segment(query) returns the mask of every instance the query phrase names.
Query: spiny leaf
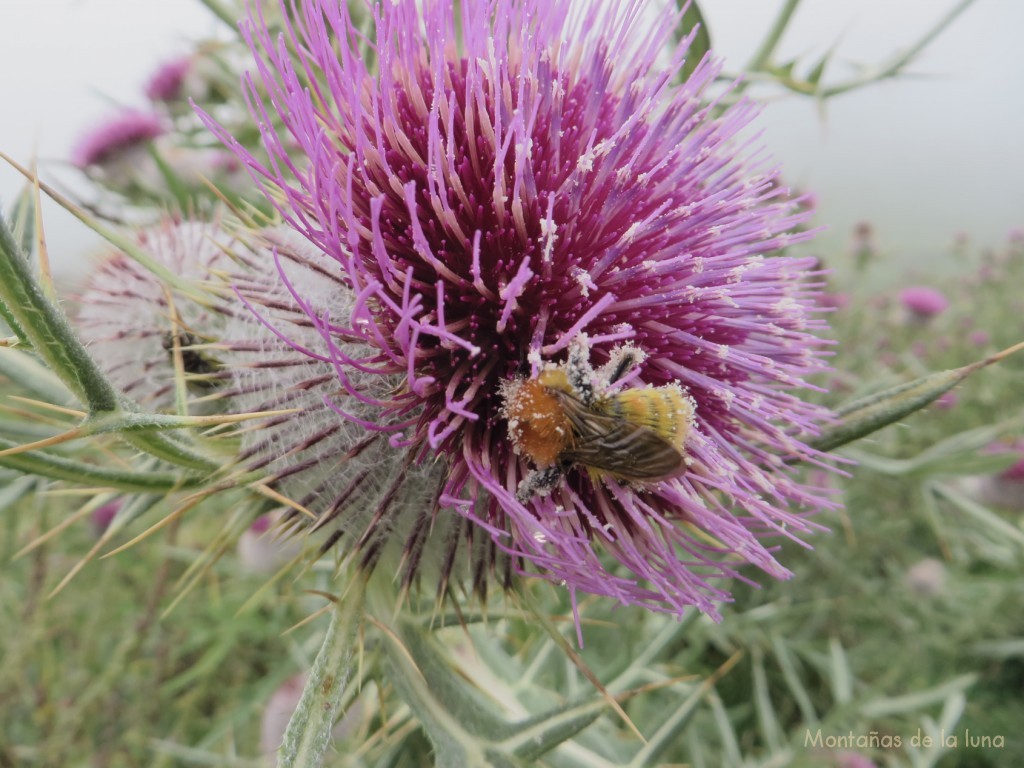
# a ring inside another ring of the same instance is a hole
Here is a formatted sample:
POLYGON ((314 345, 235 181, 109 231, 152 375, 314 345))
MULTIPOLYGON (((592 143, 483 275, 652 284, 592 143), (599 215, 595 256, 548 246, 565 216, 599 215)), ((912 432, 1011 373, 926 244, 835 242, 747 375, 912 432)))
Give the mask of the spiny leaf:
POLYGON ((762 738, 772 754, 777 753, 781 748, 784 738, 783 732, 776 709, 772 701, 768 677, 764 664, 763 652, 756 645, 752 652, 753 700, 762 738))
POLYGON ((32 394, 49 403, 61 405, 70 404, 72 398, 70 393, 57 376, 38 362, 35 357, 20 349, 0 347, 0 375, 9 379, 24 391, 32 394))
POLYGON ((360 645, 358 638, 363 625, 365 585, 364 578, 356 576, 352 583, 352 590, 335 604, 331 622, 304 689, 299 703, 287 727, 279 753, 278 768, 313 768, 320 765, 329 745, 331 730, 335 721, 340 714, 344 691, 356 668, 357 652, 360 645))
POLYGON ((137 497, 119 511, 99 539, 48 595, 48 599, 52 599, 69 584, 74 577, 80 572, 119 531, 123 526, 149 509, 159 500, 157 496, 148 495, 137 497))
POLYGON ((833 45, 821 58, 810 71, 806 77, 806 81, 813 86, 817 88, 825 72, 835 53, 837 46, 833 45))
POLYGON ((188 212, 194 204, 193 195, 188 185, 174 169, 171 165, 166 162, 152 144, 149 148, 149 153, 163 179, 166 186, 179 210, 188 212))
POLYGON ((826 452, 861 438, 895 422, 926 406, 977 371, 999 361, 1024 348, 1023 342, 982 360, 960 368, 932 373, 910 382, 904 383, 845 405, 837 410, 838 419, 819 435, 807 438, 805 442, 812 448, 826 452))
POLYGON ((0 482, 0 514, 6 510, 27 494, 35 487, 38 481, 33 477, 18 477, 11 481, 6 481, 0 482))
POLYGON ((958 433, 937 443, 910 459, 899 459, 873 455, 863 451, 849 450, 844 454, 861 465, 882 473, 895 476, 916 475, 927 477, 938 475, 973 475, 994 474, 1012 465, 1018 459, 1014 453, 984 453, 983 449, 1001 436, 1010 433, 1022 423, 1021 417, 995 425, 990 425, 958 433))
MULTIPOLYGON (((206 481, 201 477, 161 471, 128 471, 112 470, 76 461, 44 452, 33 451, 0 457, 0 465, 22 472, 52 479, 129 491, 165 493, 180 489, 189 491, 206 481)), ((17 447, 16 443, 0 438, 0 449, 17 447)))
POLYGON ((977 682, 978 676, 974 674, 966 674, 955 678, 932 688, 901 696, 891 697, 879 699, 865 703, 860 710, 864 716, 878 719, 906 713, 912 713, 941 702, 945 702, 952 696, 961 694, 977 682))
POLYGON ((720 700, 713 690, 716 683, 730 671, 743 657, 743 651, 737 651, 707 678, 671 713, 628 764, 628 768, 652 768, 659 764, 659 758, 669 747, 678 742, 679 735, 694 716, 702 700, 707 697, 712 706, 716 719, 722 728, 725 743, 735 745, 735 738, 720 700))
POLYGON ((31 186, 25 186, 19 194, 10 210, 9 216, 12 232, 22 251, 26 254, 33 253, 36 241, 35 235, 36 205, 35 197, 31 186))
MULTIPOLYGON (((61 379, 71 392, 95 414, 110 413, 137 409, 132 403, 119 394, 92 359, 73 331, 63 311, 46 297, 6 223, 0 218, 0 303, 6 306, 17 325, 40 357, 61 379)), ((199 454, 191 447, 162 434, 144 434, 128 438, 135 446, 171 463, 197 470, 214 471, 219 467, 213 460, 199 454)))
POLYGON ((840 704, 847 704, 853 699, 854 678, 845 649, 838 638, 832 637, 829 644, 830 658, 830 674, 829 679, 832 689, 832 695, 835 701, 840 704))
POLYGON ((999 536, 1015 542, 1019 546, 1024 547, 1024 532, 1004 520, 983 506, 956 491, 944 483, 935 482, 928 485, 928 490, 943 498, 980 523, 993 531, 999 536))
POLYGON ((59 205, 117 248, 149 270, 163 282, 174 287, 177 291, 200 302, 204 300, 202 289, 172 270, 141 248, 131 239, 108 227, 50 186, 38 180, 31 170, 25 168, 1 151, 0 157, 28 180, 39 185, 40 189, 59 205))
POLYGON ((676 0, 677 7, 684 9, 679 22, 673 32, 674 38, 680 42, 689 35, 690 39, 685 61, 678 75, 681 82, 685 81, 690 75, 711 47, 710 33, 697 2, 693 0, 676 0))

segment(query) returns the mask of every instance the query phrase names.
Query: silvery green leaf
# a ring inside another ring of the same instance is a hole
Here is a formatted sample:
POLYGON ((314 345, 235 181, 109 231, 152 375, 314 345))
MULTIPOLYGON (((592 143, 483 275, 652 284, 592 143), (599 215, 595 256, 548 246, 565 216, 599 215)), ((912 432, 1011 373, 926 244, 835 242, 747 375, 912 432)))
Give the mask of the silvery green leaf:
POLYGON ((15 240, 19 243, 20 247, 25 254, 32 254, 36 246, 35 229, 35 222, 36 210, 34 188, 27 184, 19 194, 9 212, 9 218, 15 240))
POLYGON ((695 0, 676 0, 676 5, 682 9, 685 5, 685 10, 674 32, 675 40, 680 41, 692 33, 693 36, 688 49, 685 62, 679 74, 680 79, 685 81, 693 71, 704 56, 711 48, 710 32, 701 12, 699 5, 695 0))
POLYGON ((4 347, 0 347, 0 376, 5 377, 31 395, 45 402, 58 405, 70 405, 72 401, 70 393, 57 376, 43 365, 33 356, 20 349, 4 347))
POLYGON ((893 423, 928 405, 975 372, 1006 357, 1022 348, 1024 344, 1019 344, 990 357, 963 367, 933 373, 859 399, 840 407, 836 412, 837 419, 818 435, 808 437, 804 441, 813 448, 827 452, 865 436, 893 423))

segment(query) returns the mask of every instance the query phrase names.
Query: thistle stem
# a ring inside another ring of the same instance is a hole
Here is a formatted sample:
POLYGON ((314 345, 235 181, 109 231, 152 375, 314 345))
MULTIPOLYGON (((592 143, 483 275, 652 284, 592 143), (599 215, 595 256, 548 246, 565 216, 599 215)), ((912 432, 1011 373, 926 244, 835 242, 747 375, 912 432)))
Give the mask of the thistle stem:
POLYGON ((320 765, 330 743, 331 730, 341 711, 342 696, 354 670, 356 658, 357 637, 362 626, 364 613, 365 579, 357 575, 353 580, 351 589, 335 603, 330 624, 305 686, 299 703, 287 727, 279 753, 278 768, 314 768, 320 765))
POLYGON ((746 71, 758 71, 764 69, 770 60, 801 0, 787 0, 760 46, 747 66, 746 71))

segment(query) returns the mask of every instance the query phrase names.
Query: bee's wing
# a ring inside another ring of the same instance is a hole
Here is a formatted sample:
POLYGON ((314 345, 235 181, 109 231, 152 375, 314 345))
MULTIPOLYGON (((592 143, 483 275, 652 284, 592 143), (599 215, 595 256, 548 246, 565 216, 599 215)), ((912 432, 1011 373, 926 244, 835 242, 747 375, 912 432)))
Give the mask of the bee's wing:
POLYGON ((649 481, 667 478, 679 474, 685 467, 683 455, 669 442, 650 429, 621 418, 606 415, 589 410, 579 401, 564 393, 558 393, 573 429, 573 442, 560 456, 563 460, 605 471, 627 480, 649 481))

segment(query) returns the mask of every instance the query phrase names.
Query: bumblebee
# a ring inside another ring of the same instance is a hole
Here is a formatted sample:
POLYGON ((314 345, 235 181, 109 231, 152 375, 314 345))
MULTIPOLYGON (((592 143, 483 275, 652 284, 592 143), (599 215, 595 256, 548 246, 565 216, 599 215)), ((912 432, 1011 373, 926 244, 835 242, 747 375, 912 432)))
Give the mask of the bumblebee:
POLYGON ((169 330, 162 339, 162 346, 172 357, 177 344, 181 355, 183 372, 190 377, 189 384, 201 388, 207 388, 215 385, 213 380, 208 377, 220 370, 220 365, 216 360, 202 352, 192 348, 202 342, 198 337, 187 331, 179 331, 175 333, 169 330))
POLYGON ((515 453, 524 455, 537 467, 521 482, 516 495, 523 504, 536 494, 545 495, 555 487, 564 473, 575 464, 584 467, 594 482, 607 475, 626 482, 647 483, 674 477, 686 470, 685 443, 693 424, 694 404, 678 384, 614 391, 614 385, 643 361, 643 354, 631 345, 614 349, 608 364, 595 372, 589 363, 589 350, 584 339, 572 343, 566 363, 547 366, 535 379, 521 378, 506 383, 502 390, 504 401, 503 412, 515 453))

